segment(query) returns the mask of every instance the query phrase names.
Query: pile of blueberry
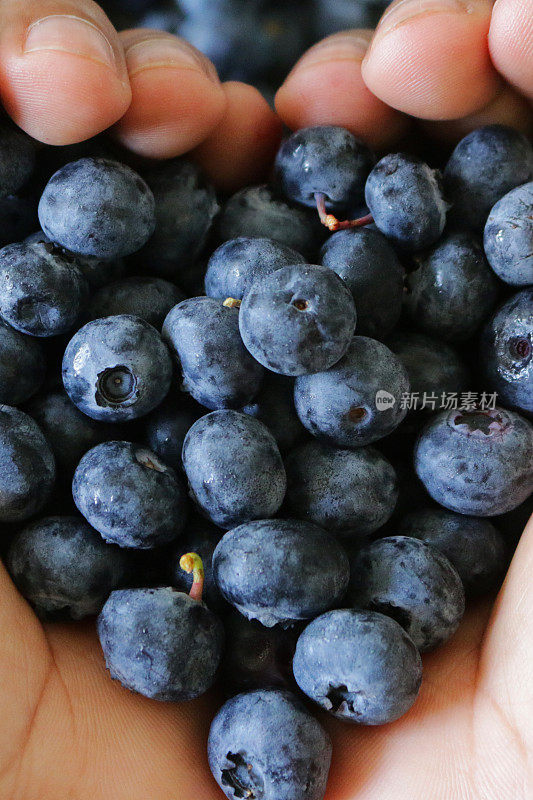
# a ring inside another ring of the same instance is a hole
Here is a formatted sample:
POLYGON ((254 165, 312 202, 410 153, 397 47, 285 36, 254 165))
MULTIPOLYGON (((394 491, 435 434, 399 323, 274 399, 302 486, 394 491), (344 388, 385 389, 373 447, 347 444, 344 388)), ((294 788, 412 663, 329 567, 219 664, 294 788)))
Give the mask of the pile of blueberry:
POLYGON ((102 5, 118 28, 131 27, 144 27, 160 29, 183 37, 208 56, 215 65, 222 80, 240 80, 258 85, 269 96, 307 48, 316 41, 336 32, 359 28, 374 28, 391 0, 100 0, 102 5))
POLYGON ((0 254, 0 548, 13 581, 43 620, 97 618, 98 631, 109 673, 129 689, 162 701, 194 699, 218 683, 229 698, 213 720, 209 741, 209 764, 223 792, 231 799, 322 800, 327 781, 332 745, 311 706, 361 726, 395 721, 415 703, 422 678, 421 654, 446 642, 459 627, 467 598, 497 589, 525 519, 533 509, 533 150, 526 136, 501 126, 482 127, 461 140, 440 172, 410 152, 377 157, 348 131, 333 127, 308 128, 290 135, 281 146, 268 185, 247 187, 228 199, 218 197, 193 163, 180 158, 162 164, 137 161, 102 138, 74 147, 41 149, 5 122, 0 131, 0 212, 4 221, 0 254))

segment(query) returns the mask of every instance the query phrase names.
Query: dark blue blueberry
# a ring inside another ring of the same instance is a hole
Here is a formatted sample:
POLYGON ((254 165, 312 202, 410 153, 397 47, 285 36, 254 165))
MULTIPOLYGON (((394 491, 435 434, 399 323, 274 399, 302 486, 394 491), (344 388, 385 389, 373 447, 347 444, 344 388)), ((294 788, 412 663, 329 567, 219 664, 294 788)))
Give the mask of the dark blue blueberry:
MULTIPOLYGON (((151 449, 169 466, 176 470, 182 470, 182 449, 186 434, 195 422, 205 413, 205 409, 200 406, 186 394, 180 391, 171 391, 165 401, 146 418, 144 428, 146 441, 151 449)), ((189 549, 194 551, 194 547, 189 549)))
POLYGON ((33 522, 16 535, 9 548, 6 564, 15 585, 42 618, 69 617, 76 620, 98 613, 113 590, 124 583, 129 574, 130 565, 127 554, 118 548, 107 544, 82 518, 67 516, 51 516, 33 522))
POLYGON ((460 341, 473 337, 493 308, 497 298, 497 281, 486 261, 481 245, 475 237, 467 232, 453 232, 445 236, 434 248, 416 257, 414 270, 407 274, 405 304, 406 310, 413 323, 426 332, 446 341, 460 341))
POLYGON ((527 499, 533 490, 533 427, 529 422, 511 411, 498 408, 493 411, 459 411, 443 412, 433 417, 423 430, 415 447, 415 469, 432 498, 446 508, 461 514, 486 517, 502 514, 515 508, 527 499))
POLYGON ((415 157, 405 154, 399 153, 385 156, 374 168, 368 178, 365 190, 366 203, 379 230, 400 248, 409 251, 416 251, 434 244, 441 236, 445 226, 448 206, 442 192, 439 173, 415 157))
POLYGON ((232 298, 241 300, 253 281, 286 266, 299 263, 305 263, 304 257, 292 249, 272 239, 262 238, 241 237, 224 243, 214 252, 209 261, 205 278, 205 289, 207 296, 221 299, 232 298))
POLYGON ((288 377, 271 374, 266 379, 258 395, 253 402, 243 407, 242 411, 263 423, 270 431, 274 437, 282 453, 290 451, 305 431, 296 413, 294 402, 294 381, 288 377))
POLYGON ((498 587, 507 564, 507 546, 502 536, 489 520, 461 515, 442 509, 422 509, 410 513, 402 519, 398 527, 399 533, 406 536, 422 540, 442 553, 456 569, 469 596, 482 594, 498 587))
POLYGON ((318 243, 319 233, 314 216, 305 209, 292 207, 275 195, 269 187, 261 185, 248 187, 239 191, 226 202, 218 222, 218 237, 223 241, 244 237, 263 238, 271 238, 292 249, 307 256, 313 252, 318 243))
POLYGON ((183 464, 189 483, 190 494, 204 514, 220 527, 227 529, 255 519, 271 517, 278 511, 284 499, 286 488, 286 474, 277 444, 268 429, 260 422, 247 415, 228 410, 214 412, 199 419, 188 432, 183 447, 183 464))
POLYGON ((447 641, 457 630, 465 609, 465 595, 462 581, 455 568, 439 551, 417 539, 404 536, 391 536, 368 544, 351 557, 351 577, 348 595, 353 606, 376 611, 393 618, 403 627, 420 651, 430 650, 447 641))
POLYGON ((357 334, 383 340, 399 321, 402 306, 404 271, 393 249, 384 236, 377 231, 365 228, 354 230, 339 231, 327 240, 321 251, 321 264, 332 269, 345 281, 353 296, 357 312, 357 334))
POLYGON ((202 560, 204 568, 204 575, 203 598, 205 603, 213 612, 220 613, 227 611, 228 607, 219 591, 214 578, 212 566, 213 553, 222 535, 221 530, 205 519, 197 515, 192 515, 188 521, 184 531, 177 545, 174 545, 170 555, 170 570, 167 560, 167 567, 168 579, 172 586, 186 593, 190 593, 193 583, 193 575, 185 572, 180 565, 180 560, 183 554, 191 552, 199 555, 202 560))
POLYGON ((39 342, 21 333, 0 319, 0 404, 17 405, 27 400, 40 388, 45 376, 46 364, 43 350, 39 342))
POLYGON ((413 642, 398 623, 380 613, 363 610, 343 609, 328 612, 309 624, 299 638, 293 664, 295 678, 303 692, 316 703, 343 721, 367 725, 382 725, 396 720, 409 710, 417 698, 422 678, 422 664, 420 655, 413 642))
POLYGON ((500 403, 517 408, 529 414, 533 414, 533 288, 522 290, 509 298, 497 311, 484 329, 481 339, 480 355, 482 370, 491 388, 498 393, 500 403))
POLYGON ((180 276, 183 269, 196 261, 205 245, 213 221, 219 210, 214 188, 205 181, 199 168, 191 162, 181 159, 173 159, 152 167, 143 174, 155 198, 155 209, 156 227, 155 232, 146 245, 138 255, 139 263, 147 273, 158 275, 180 283, 180 276))
POLYGON ((312 619, 338 603, 345 594, 349 574, 348 559, 341 545, 331 536, 314 524, 298 520, 285 520, 274 519, 254 521, 240 526, 226 533, 217 547, 213 559, 213 568, 216 582, 224 597, 248 619, 257 620, 267 627, 278 625, 289 626, 299 620, 312 619))
POLYGON ((0 197, 0 247, 19 242, 23 240, 33 232, 38 225, 37 210, 37 206, 33 199, 12 195, 5 197, 0 197))
POLYGON ((243 342, 254 358, 274 373, 293 376, 323 371, 337 363, 345 353, 353 337, 356 323, 356 313, 353 299, 347 286, 337 274, 328 268, 312 265, 297 264, 285 267, 254 281, 243 299, 239 315, 239 327, 243 342))
POLYGON ((224 634, 222 625, 212 612, 201 603, 171 588, 141 588, 113 591, 98 618, 98 633, 107 665, 112 677, 131 690, 153 699, 172 702, 190 700, 202 695, 213 685, 222 654, 224 634))
POLYGON ((127 166, 111 160, 96 158, 84 158, 66 165, 53 175, 44 191, 39 204, 39 219, 44 233, 61 246, 77 254, 105 259, 114 259, 134 253, 142 247, 153 233, 155 228, 155 206, 153 194, 140 176, 127 166))
MULTIPOLYGON (((89 256, 82 256, 71 252, 55 245, 56 251, 69 261, 74 261, 75 264, 85 278, 92 289, 97 289, 109 282, 116 280, 122 277, 126 269, 126 265, 124 259, 118 259, 111 261, 89 256)), ((36 243, 49 244, 53 244, 48 236, 45 235, 41 230, 26 237, 26 242, 32 244, 36 243)))
POLYGON ((98 444, 115 437, 116 431, 114 426, 102 424, 81 413, 61 388, 37 395, 26 405, 25 410, 37 423, 45 435, 54 454, 58 467, 66 474, 70 482, 73 473, 81 458, 87 451, 98 444))
POLYGON ((167 314, 175 305, 185 299, 183 292, 170 282, 162 279, 145 276, 128 277, 102 287, 93 297, 89 305, 88 315, 91 319, 124 314, 138 316, 156 328, 160 330, 167 314))
POLYGON ((334 448, 316 441, 310 441, 292 450, 286 461, 288 487, 287 492, 287 504, 292 516, 316 523, 328 531, 359 540, 373 533, 386 523, 393 513, 398 496, 397 478, 393 466, 374 448, 362 448, 355 450, 346 450, 334 448))
POLYGON ((495 204, 488 217, 484 232, 484 247, 487 258, 493 270, 503 281, 514 286, 524 286, 533 284, 533 180, 511 191, 495 204))
POLYGON ((49 445, 40 429, 31 417, 15 408, 5 405, 0 405, 0 522, 16 522, 25 520, 42 509, 49 497, 54 485, 56 475, 54 457, 49 445))
POLYGON ((283 142, 277 154, 274 169, 274 180, 281 193, 291 201, 315 208, 318 194, 325 198, 327 211, 337 215, 348 214, 363 202, 365 183, 370 172, 375 163, 375 157, 371 150, 346 129, 335 126, 319 126, 301 129, 295 132, 283 142))
POLYGON ((119 315, 96 320, 88 323, 79 330, 68 344, 63 359, 63 382, 70 399, 81 411, 94 419, 109 422, 120 422, 140 417, 157 407, 169 391, 172 374, 172 363, 170 353, 156 330, 141 318, 127 315, 119 315))
POLYGON ((442 407, 443 394, 460 393, 471 387, 472 380, 469 370, 456 351, 445 343, 421 333, 401 331, 393 334, 386 342, 387 346, 400 358, 408 373, 411 392, 419 397, 418 408, 423 404, 424 396, 436 398, 435 405, 428 404, 426 410, 431 411, 442 407))
POLYGON ((222 664, 221 676, 225 692, 231 696, 239 692, 267 688, 295 688, 292 672, 292 663, 297 637, 297 629, 286 630, 280 627, 266 628, 256 621, 250 621, 234 611, 224 621, 226 633, 226 649, 222 664))
POLYGON ((72 490, 75 504, 84 517, 102 536, 105 541, 124 547, 143 549, 149 549, 172 541, 180 535, 186 522, 188 511, 186 492, 181 480, 175 472, 160 461, 155 454, 139 445, 121 441, 111 441, 98 445, 86 453, 81 460, 74 475, 72 490))
POLYGON ((263 379, 264 370, 246 350, 239 332, 239 311, 235 308, 224 306, 221 300, 203 297, 196 297, 184 301, 173 308, 165 319, 162 334, 177 359, 183 375, 183 389, 191 394, 196 401, 210 409, 239 408, 252 400, 259 390, 263 379))
POLYGON ((444 181, 447 197, 452 204, 452 215, 454 222, 481 231, 485 224, 490 211, 496 202, 514 188, 533 179, 533 148, 525 135, 509 127, 498 125, 489 125, 475 130, 463 138, 455 148, 444 170, 444 181))
POLYGON ((410 390, 407 373, 399 358, 380 342, 369 338, 356 336, 344 357, 332 368, 324 372, 298 377, 295 383, 295 403, 298 416, 305 427, 315 436, 331 444, 343 447, 357 447, 372 443, 390 434, 406 416, 407 410, 401 407, 401 397, 410 390))
POLYGON ((48 337, 68 332, 76 323, 87 295, 87 284, 78 268, 51 245, 42 243, 30 244, 24 242, 7 246, 0 250, 0 316, 17 330, 33 336, 48 337))
POLYGON ((35 165, 35 157, 36 151, 35 144, 31 138, 4 118, 0 124, 0 196, 3 197, 14 194, 26 184, 32 175, 35 165))
POLYGON ((323 800, 328 779, 332 749, 330 738, 321 725, 291 692, 274 689, 262 689, 234 696, 219 710, 212 723, 208 743, 208 755, 210 767, 215 779, 229 800, 244 798, 267 800, 323 800))

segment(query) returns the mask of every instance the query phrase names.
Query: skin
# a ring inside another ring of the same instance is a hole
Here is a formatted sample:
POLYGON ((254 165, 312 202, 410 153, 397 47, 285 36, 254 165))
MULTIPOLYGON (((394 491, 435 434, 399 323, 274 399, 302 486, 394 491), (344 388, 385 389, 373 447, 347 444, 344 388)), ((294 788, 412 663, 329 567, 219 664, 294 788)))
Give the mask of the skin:
MULTIPOLYGON (((217 185, 230 191, 262 179, 279 141, 280 123, 256 90, 235 82, 220 85, 208 64, 189 47, 168 35, 144 30, 116 34, 101 10, 89 0, 0 0, 0 97, 15 121, 38 140, 62 145, 82 140, 113 124, 119 140, 137 152, 167 158, 192 150, 217 185), (115 65, 77 53, 70 28, 49 49, 23 54, 26 26, 45 15, 67 13, 91 20, 110 40, 115 65)), ((0 567, 0 701, 4 715, 0 733, 0 796, 15 800, 109 800, 172 800, 179 786, 180 800, 217 800, 221 795, 208 771, 204 742, 216 703, 211 696, 185 705, 161 704, 136 696, 108 679, 93 625, 43 627, 0 567)), ((471 606, 456 636, 444 648, 425 658, 425 680, 419 701, 402 720, 385 728, 348 730, 342 722, 329 722, 335 754, 326 800, 449 800, 452 795, 497 800, 502 797, 527 798, 533 789, 531 775, 533 682, 525 680, 533 654, 532 603, 533 525, 529 523, 498 599, 471 606)), ((533 0, 480 0, 434 6, 398 0, 376 33, 357 31, 334 36, 306 53, 277 94, 277 110, 290 128, 316 124, 343 124, 376 148, 393 147, 410 125, 420 124, 435 139, 454 142, 477 125, 511 121, 523 130, 533 129, 533 0), (403 112, 423 121, 407 120, 403 112)))

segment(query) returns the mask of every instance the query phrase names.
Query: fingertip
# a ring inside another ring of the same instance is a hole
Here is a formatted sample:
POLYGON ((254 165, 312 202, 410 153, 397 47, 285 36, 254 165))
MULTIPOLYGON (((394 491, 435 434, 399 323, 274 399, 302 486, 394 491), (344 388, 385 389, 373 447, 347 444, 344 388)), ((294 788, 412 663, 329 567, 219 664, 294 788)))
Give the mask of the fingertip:
POLYGON ((372 36, 372 31, 361 30, 347 32, 329 37, 313 47, 303 56, 278 91, 276 98, 276 109, 287 126, 293 130, 314 125, 337 125, 346 128, 378 150, 386 148, 402 137, 409 125, 409 120, 376 97, 364 83, 361 72, 361 64, 372 36))
POLYGON ((160 159, 178 156, 199 145, 210 133, 224 115, 227 99, 214 68, 206 58, 185 41, 161 32, 148 30, 136 30, 121 34, 124 46, 132 97, 131 105, 114 130, 116 137, 126 146, 142 156, 160 159))
POLYGON ((491 55, 495 65, 508 81, 533 100, 533 0, 497 0, 494 6, 489 33, 489 46, 491 55))
POLYGON ((238 82, 228 82, 222 85, 226 98, 226 107, 225 114, 209 137, 192 153, 192 157, 199 163, 218 189, 224 192, 233 193, 244 186, 261 182, 267 175, 282 137, 282 123, 258 90, 251 86, 238 82))

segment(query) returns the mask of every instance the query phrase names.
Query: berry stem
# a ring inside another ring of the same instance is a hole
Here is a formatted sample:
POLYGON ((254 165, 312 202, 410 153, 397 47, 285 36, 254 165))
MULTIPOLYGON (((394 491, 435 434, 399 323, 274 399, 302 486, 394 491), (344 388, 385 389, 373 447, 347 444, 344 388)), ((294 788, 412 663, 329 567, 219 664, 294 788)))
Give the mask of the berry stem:
POLYGON ((188 574, 193 574, 193 583, 189 593, 189 596, 194 600, 200 603, 202 602, 202 598, 204 585, 204 569, 201 557, 195 553, 187 553, 180 558, 180 567, 188 574))
POLYGON ((329 214, 326 209, 326 196, 322 193, 315 193, 315 198, 318 212, 321 223, 333 232, 365 226, 374 222, 372 215, 370 214, 360 218, 352 220, 346 220, 342 221, 337 219, 333 214, 329 214))
POLYGON ((223 306, 229 308, 240 308, 241 304, 241 300, 229 297, 230 298, 225 299, 223 303, 223 306))

